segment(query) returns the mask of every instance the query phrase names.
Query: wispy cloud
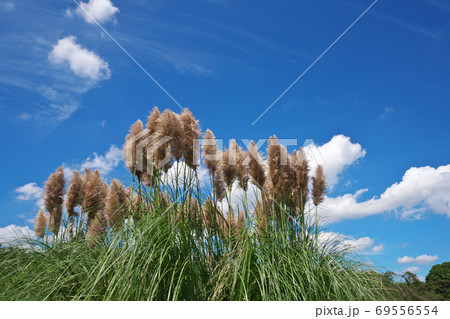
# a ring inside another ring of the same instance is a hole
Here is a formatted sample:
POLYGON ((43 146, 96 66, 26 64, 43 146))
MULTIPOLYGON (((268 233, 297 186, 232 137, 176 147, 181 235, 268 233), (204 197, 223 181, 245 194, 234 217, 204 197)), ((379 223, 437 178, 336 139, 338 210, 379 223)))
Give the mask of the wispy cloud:
POLYGON ((394 24, 401 27, 405 29, 430 38, 436 39, 440 38, 438 34, 431 31, 425 27, 417 24, 411 23, 395 17, 376 11, 372 13, 377 17, 394 24))
POLYGON ((426 2, 431 5, 436 7, 440 9, 444 9, 445 10, 450 11, 450 3, 448 1, 444 0, 423 0, 426 2))
POLYGON ((383 119, 385 118, 394 112, 394 108, 389 107, 385 107, 383 111, 379 116, 379 119, 383 119))
POLYGON ((83 47, 77 43, 75 37, 67 36, 54 43, 42 38, 13 38, 12 43, 19 42, 30 49, 24 51, 25 57, 19 60, 12 56, 7 56, 0 64, 4 72, 0 77, 0 83, 15 89, 8 91, 11 96, 18 95, 27 95, 30 102, 21 108, 20 103, 15 105, 17 112, 14 117, 23 122, 27 122, 27 126, 40 130, 40 136, 45 136, 61 123, 71 117, 80 107, 80 96, 90 90, 98 86, 100 82, 111 78, 111 72, 107 62, 102 59, 94 52, 83 47))
MULTIPOLYGON (((370 13, 374 16, 388 22, 396 25, 402 28, 423 36, 435 39, 439 38, 439 35, 423 26, 412 22, 406 21, 397 17, 380 12, 380 10, 374 10, 370 13)), ((339 2, 351 8, 361 10, 362 6, 346 0, 339 0, 339 2)), ((435 5, 442 5, 440 0, 423 0, 435 5)))
POLYGON ((15 8, 15 6, 13 2, 6 1, 2 1, 1 3, 0 1, 0 11, 9 12, 9 11, 13 11, 15 8))

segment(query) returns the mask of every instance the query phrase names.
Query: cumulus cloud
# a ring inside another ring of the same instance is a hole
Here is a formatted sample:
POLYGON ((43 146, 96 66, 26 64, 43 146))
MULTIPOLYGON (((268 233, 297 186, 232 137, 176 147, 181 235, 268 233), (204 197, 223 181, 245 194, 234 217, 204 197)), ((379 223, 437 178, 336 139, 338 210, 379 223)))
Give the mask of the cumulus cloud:
MULTIPOLYGON (((310 173, 312 177, 315 173, 315 168, 319 165, 323 164, 328 186, 332 187, 337 184, 341 175, 346 168, 365 156, 366 152, 359 143, 352 143, 349 137, 342 135, 337 135, 332 137, 330 141, 320 146, 313 144, 309 144, 304 147, 307 158, 311 168, 310 173)), ((232 188, 232 207, 239 206, 242 210, 244 194, 240 188, 236 182, 232 188)), ((247 193, 247 200, 249 209, 252 210, 255 205, 257 198, 261 198, 260 191, 250 183, 249 190, 247 193)), ((222 203, 224 212, 228 212, 228 205, 225 198, 222 203)))
POLYGON ((36 200, 41 198, 43 194, 43 188, 39 187, 36 183, 29 183, 25 185, 15 189, 15 192, 19 193, 19 195, 17 195, 16 199, 25 201, 30 200, 36 200))
POLYGON ((65 166, 64 173, 66 178, 71 178, 72 174, 74 170, 82 171, 86 168, 93 170, 98 169, 103 176, 107 175, 116 168, 123 159, 122 150, 115 145, 111 145, 109 149, 104 155, 100 155, 95 152, 92 156, 89 157, 79 165, 65 166))
MULTIPOLYGON (((231 205, 236 214, 239 211, 244 210, 244 205, 245 201, 244 194, 243 190, 239 187, 237 182, 233 184, 231 194, 231 205)), ((253 211, 256 204, 257 199, 261 200, 261 193, 259 189, 250 182, 249 182, 247 191, 246 196, 247 206, 249 211, 253 211)), ((219 203, 219 206, 224 214, 228 214, 228 202, 226 198, 219 203)))
MULTIPOLYGON (((91 0, 88 2, 80 2, 79 7, 74 11, 79 15, 83 17, 85 21, 91 24, 95 24, 95 21, 102 23, 110 21, 115 21, 114 17, 120 10, 112 4, 111 0, 91 0)), ((72 11, 67 11, 70 13, 72 11)))
POLYGON ((4 227, 0 227, 0 244, 7 244, 21 238, 34 238, 34 232, 27 226, 22 227, 12 224, 11 225, 4 227))
POLYGON ((330 243, 339 242, 337 248, 343 250, 354 252, 361 252, 367 254, 373 254, 380 253, 384 248, 383 244, 374 245, 375 241, 370 237, 366 237, 356 238, 352 236, 339 233, 331 232, 320 232, 318 240, 322 245, 326 245, 330 243))
POLYGON ((415 257, 410 257, 408 256, 400 257, 397 259, 397 263, 401 264, 405 264, 412 263, 422 265, 430 264, 437 260, 438 258, 438 256, 432 256, 428 255, 424 254, 426 255, 422 255, 415 257))
POLYGON ((323 160, 324 172, 327 178, 327 183, 330 189, 334 187, 338 183, 340 175, 349 166, 355 163, 366 155, 366 151, 357 143, 352 143, 349 137, 342 135, 335 135, 330 141, 323 145, 317 147, 317 152, 312 148, 316 145, 310 145, 305 147, 305 150, 311 165, 311 174, 314 174, 316 166, 322 162, 323 160))
POLYGON ((379 253, 384 250, 384 245, 382 244, 378 245, 377 245, 372 248, 372 253, 377 254, 375 253, 379 253))
POLYGON ((189 179, 193 179, 196 175, 202 187, 207 185, 209 182, 209 175, 208 171, 205 167, 201 166, 197 168, 196 172, 185 164, 185 162, 181 161, 177 164, 177 163, 173 164, 171 168, 167 172, 162 174, 162 180, 167 180, 169 185, 173 187, 183 185, 184 181, 188 181, 189 179), (176 183, 178 179, 178 184, 176 183))
POLYGON ((345 218, 360 218, 385 212, 394 212, 403 219, 420 219, 425 212, 430 211, 450 217, 450 199, 448 195, 450 192, 450 164, 436 168, 428 167, 414 167, 409 169, 404 175, 401 182, 395 183, 379 196, 363 201, 357 201, 363 193, 369 191, 366 189, 362 189, 352 194, 347 194, 333 198, 326 197, 321 208, 319 205, 320 215, 329 221, 339 220, 345 218))
POLYGON ((95 82, 108 79, 111 77, 111 73, 107 62, 106 62, 93 52, 82 47, 76 43, 76 37, 72 36, 69 36, 59 40, 57 44, 53 48, 49 55, 50 63, 59 64, 67 63, 74 74, 82 78, 95 82))
POLYGON ((415 266, 410 267, 406 268, 403 272, 403 274, 407 272, 410 272, 415 274, 419 272, 421 269, 422 268, 415 266))

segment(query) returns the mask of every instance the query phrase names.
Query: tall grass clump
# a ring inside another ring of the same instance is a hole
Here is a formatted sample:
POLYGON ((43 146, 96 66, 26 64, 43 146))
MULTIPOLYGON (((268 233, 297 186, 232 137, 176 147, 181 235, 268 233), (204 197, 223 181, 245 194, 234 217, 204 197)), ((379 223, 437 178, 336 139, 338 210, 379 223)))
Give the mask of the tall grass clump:
POLYGON ((66 192, 66 181, 61 167, 50 176, 45 189, 45 207, 38 212, 34 229, 37 237, 22 239, 0 250, 0 300, 379 300, 387 297, 381 278, 336 240, 321 240, 317 210, 327 189, 323 169, 319 166, 313 179, 310 197, 309 166, 303 149, 289 153, 274 136, 269 139, 266 160, 251 141, 246 152, 233 139, 228 149, 219 150, 212 130, 206 130, 201 148, 197 140, 202 134, 198 122, 188 109, 179 114, 154 108, 145 125, 139 120, 131 126, 124 148, 125 163, 133 176, 125 184, 116 179, 107 184, 99 171, 74 172, 66 192), (209 179, 206 184, 199 170, 201 158, 209 179), (232 199, 237 188, 243 195, 238 206, 232 199), (137 148, 141 141, 148 141, 143 151, 137 148), (256 201, 248 201, 250 191, 255 193, 256 201))

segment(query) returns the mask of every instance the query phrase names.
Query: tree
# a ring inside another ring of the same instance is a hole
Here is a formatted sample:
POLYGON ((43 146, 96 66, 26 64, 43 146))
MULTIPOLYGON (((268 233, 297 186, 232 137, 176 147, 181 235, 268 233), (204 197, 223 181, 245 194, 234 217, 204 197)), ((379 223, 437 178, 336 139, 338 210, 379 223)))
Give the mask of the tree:
POLYGON ((393 283, 395 278, 398 275, 394 272, 390 271, 386 271, 382 276, 383 279, 389 282, 393 283))
POLYGON ((450 262, 445 262, 441 264, 435 265, 431 268, 429 273, 426 277, 426 282, 430 290, 446 299, 450 299, 450 262))
POLYGON ((402 276, 402 277, 407 285, 410 286, 417 286, 420 284, 420 280, 418 279, 417 275, 411 272, 407 271, 402 276))

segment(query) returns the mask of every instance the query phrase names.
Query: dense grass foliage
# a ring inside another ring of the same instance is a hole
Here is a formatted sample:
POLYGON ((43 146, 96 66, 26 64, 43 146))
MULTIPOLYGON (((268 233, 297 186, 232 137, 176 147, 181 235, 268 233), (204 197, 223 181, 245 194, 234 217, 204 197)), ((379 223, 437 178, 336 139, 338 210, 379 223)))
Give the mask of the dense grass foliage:
POLYGON ((302 148, 289 154, 274 135, 268 141, 267 160, 259 153, 253 141, 246 152, 232 139, 228 149, 219 149, 212 131, 206 130, 202 156, 210 181, 203 184, 198 175, 200 151, 196 143, 201 134, 199 123, 187 109, 180 114, 167 110, 162 113, 154 107, 145 125, 139 120, 131 126, 124 148, 125 162, 133 176, 130 188, 113 179, 108 185, 98 171, 73 172, 68 189, 62 166, 51 174, 44 187, 44 206, 37 215, 34 228, 37 239, 22 239, 0 250, 0 299, 5 300, 382 300, 390 297, 390 292, 382 278, 349 252, 347 247, 335 239, 326 240, 320 236, 318 208, 324 198, 326 183, 323 167, 318 165, 310 181, 308 160, 302 148), (243 195, 240 204, 235 207, 233 189, 239 189, 243 195), (248 194, 254 191, 253 202, 248 201, 248 194), (155 132, 159 137, 148 142, 155 132))
POLYGON ((48 237, 42 241, 26 240, 26 247, 11 246, 0 250, 0 300, 379 300, 387 297, 381 278, 372 274, 366 266, 337 248, 337 242, 317 246, 313 236, 307 235, 287 222, 269 222, 265 233, 257 232, 254 224, 247 223, 240 233, 229 228, 229 235, 224 235, 216 219, 208 230, 200 223, 192 218, 186 197, 166 209, 153 207, 151 212, 141 212, 142 218, 134 223, 127 223, 119 232, 108 232, 92 249, 88 246, 81 227, 71 241, 62 232, 58 240, 48 237))

